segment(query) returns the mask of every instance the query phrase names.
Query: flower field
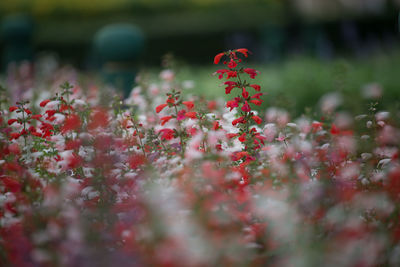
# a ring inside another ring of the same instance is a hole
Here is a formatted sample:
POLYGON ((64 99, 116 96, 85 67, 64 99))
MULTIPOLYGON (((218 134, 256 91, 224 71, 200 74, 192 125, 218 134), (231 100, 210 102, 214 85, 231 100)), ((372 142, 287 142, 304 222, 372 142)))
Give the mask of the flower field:
POLYGON ((378 108, 382 89, 376 85, 366 86, 364 96, 371 104, 359 115, 338 108, 343 100, 338 93, 329 93, 320 100, 321 116, 304 115, 294 118, 284 109, 270 106, 265 110, 260 108, 265 100, 266 86, 257 82, 262 73, 248 66, 246 61, 252 54, 243 48, 217 54, 212 62, 221 68, 214 73, 215 89, 224 91, 229 100, 209 99, 183 91, 192 84, 178 80, 173 69, 168 67, 162 70, 157 81, 149 81, 144 74, 137 77, 137 84, 126 99, 102 92, 96 84, 81 86, 77 83, 76 74, 68 70, 59 71, 52 83, 43 76, 43 91, 25 92, 22 100, 12 104, 5 89, 1 91, 0 146, 0 266, 333 266, 400 266, 400 172, 399 151, 400 140, 399 113, 378 108))

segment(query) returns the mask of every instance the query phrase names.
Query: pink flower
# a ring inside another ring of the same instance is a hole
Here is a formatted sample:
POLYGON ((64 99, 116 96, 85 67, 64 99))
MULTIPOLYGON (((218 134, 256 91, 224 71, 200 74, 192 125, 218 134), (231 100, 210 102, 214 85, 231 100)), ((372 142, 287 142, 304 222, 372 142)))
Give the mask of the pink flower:
POLYGON ((184 120, 186 118, 185 113, 186 115, 186 111, 184 110, 180 110, 177 115, 177 118, 175 119, 180 120, 184 120))
POLYGON ((279 134, 278 138, 276 138, 276 140, 282 142, 286 140, 286 136, 284 134, 280 133, 279 134))

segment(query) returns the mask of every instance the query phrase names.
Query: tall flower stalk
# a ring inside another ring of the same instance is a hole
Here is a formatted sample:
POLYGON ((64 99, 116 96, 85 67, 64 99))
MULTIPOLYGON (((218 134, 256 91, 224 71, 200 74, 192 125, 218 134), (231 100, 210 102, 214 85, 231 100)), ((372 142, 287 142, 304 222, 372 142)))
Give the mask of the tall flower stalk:
POLYGON ((229 138, 237 138, 243 145, 242 151, 236 153, 231 157, 235 161, 245 165, 255 160, 259 150, 264 143, 263 138, 260 133, 254 125, 261 124, 262 120, 253 109, 252 106, 260 106, 262 103, 261 97, 264 93, 261 93, 261 86, 252 82, 259 73, 256 69, 246 68, 240 65, 242 61, 241 57, 248 58, 249 50, 244 48, 231 50, 217 54, 214 59, 214 64, 218 64, 222 61, 226 68, 220 69, 215 72, 219 79, 227 79, 223 84, 225 85, 225 93, 228 95, 234 95, 234 97, 227 102, 225 106, 231 110, 236 109, 238 117, 232 121, 232 125, 238 128, 238 133, 228 133, 229 138))

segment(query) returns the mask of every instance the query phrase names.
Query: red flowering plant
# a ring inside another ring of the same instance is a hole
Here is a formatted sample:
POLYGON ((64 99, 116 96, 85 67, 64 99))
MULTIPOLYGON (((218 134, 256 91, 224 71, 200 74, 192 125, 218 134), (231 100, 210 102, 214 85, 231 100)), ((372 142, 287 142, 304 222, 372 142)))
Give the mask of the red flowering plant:
POLYGON ((170 113, 165 115, 160 118, 160 123, 162 127, 171 120, 176 123, 174 129, 168 128, 163 128, 159 130, 160 138, 163 141, 174 140, 172 139, 179 138, 179 143, 175 151, 183 156, 185 152, 187 140, 189 139, 191 132, 183 126, 183 120, 197 120, 197 112, 193 111, 195 105, 193 101, 183 101, 181 96, 181 92, 174 89, 171 92, 167 93, 167 100, 162 104, 158 105, 155 109, 156 113, 161 113, 165 108, 169 109, 170 113))
POLYGON ((232 121, 232 125, 239 130, 234 133, 228 133, 228 138, 236 138, 242 143, 243 147, 241 152, 234 153, 232 156, 233 161, 240 163, 241 165, 245 165, 256 160, 257 154, 264 143, 264 138, 260 132, 254 124, 258 125, 262 123, 262 119, 258 116, 256 111, 253 110, 252 105, 259 106, 264 102, 260 97, 264 94, 260 92, 261 88, 258 84, 251 82, 258 75, 258 71, 254 69, 241 67, 242 60, 240 56, 248 57, 249 52, 246 48, 241 48, 217 54, 214 59, 214 64, 219 64, 222 59, 227 68, 221 69, 215 72, 219 79, 224 79, 228 80, 223 83, 225 86, 225 93, 228 95, 233 94, 236 96, 226 103, 226 107, 237 112, 238 116, 232 121))

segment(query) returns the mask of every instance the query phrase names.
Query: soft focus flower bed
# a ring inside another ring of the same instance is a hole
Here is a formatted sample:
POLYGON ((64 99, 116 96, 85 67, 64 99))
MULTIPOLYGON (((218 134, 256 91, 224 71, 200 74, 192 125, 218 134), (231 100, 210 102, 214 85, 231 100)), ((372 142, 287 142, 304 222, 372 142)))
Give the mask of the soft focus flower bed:
POLYGON ((263 87, 256 83, 258 72, 242 64, 249 53, 246 48, 217 54, 213 63, 226 65, 216 72, 216 89, 233 96, 230 101, 208 100, 189 94, 184 100, 181 90, 185 85, 176 80, 172 69, 163 70, 157 84, 139 76, 137 85, 126 100, 116 97, 105 104, 96 86, 84 90, 76 84, 64 83, 51 97, 48 91, 31 95, 29 100, 11 104, 6 100, 4 90, 1 103, 0 176, 0 262, 2 266, 400 266, 400 165, 398 160, 400 137, 398 125, 399 115, 377 109, 373 104, 364 114, 351 114, 337 109, 341 99, 334 93, 321 98, 323 117, 315 118, 304 116, 293 120, 285 110, 271 107, 262 113, 253 110, 263 102, 263 87), (223 88, 218 89, 218 81, 223 82, 223 88))

